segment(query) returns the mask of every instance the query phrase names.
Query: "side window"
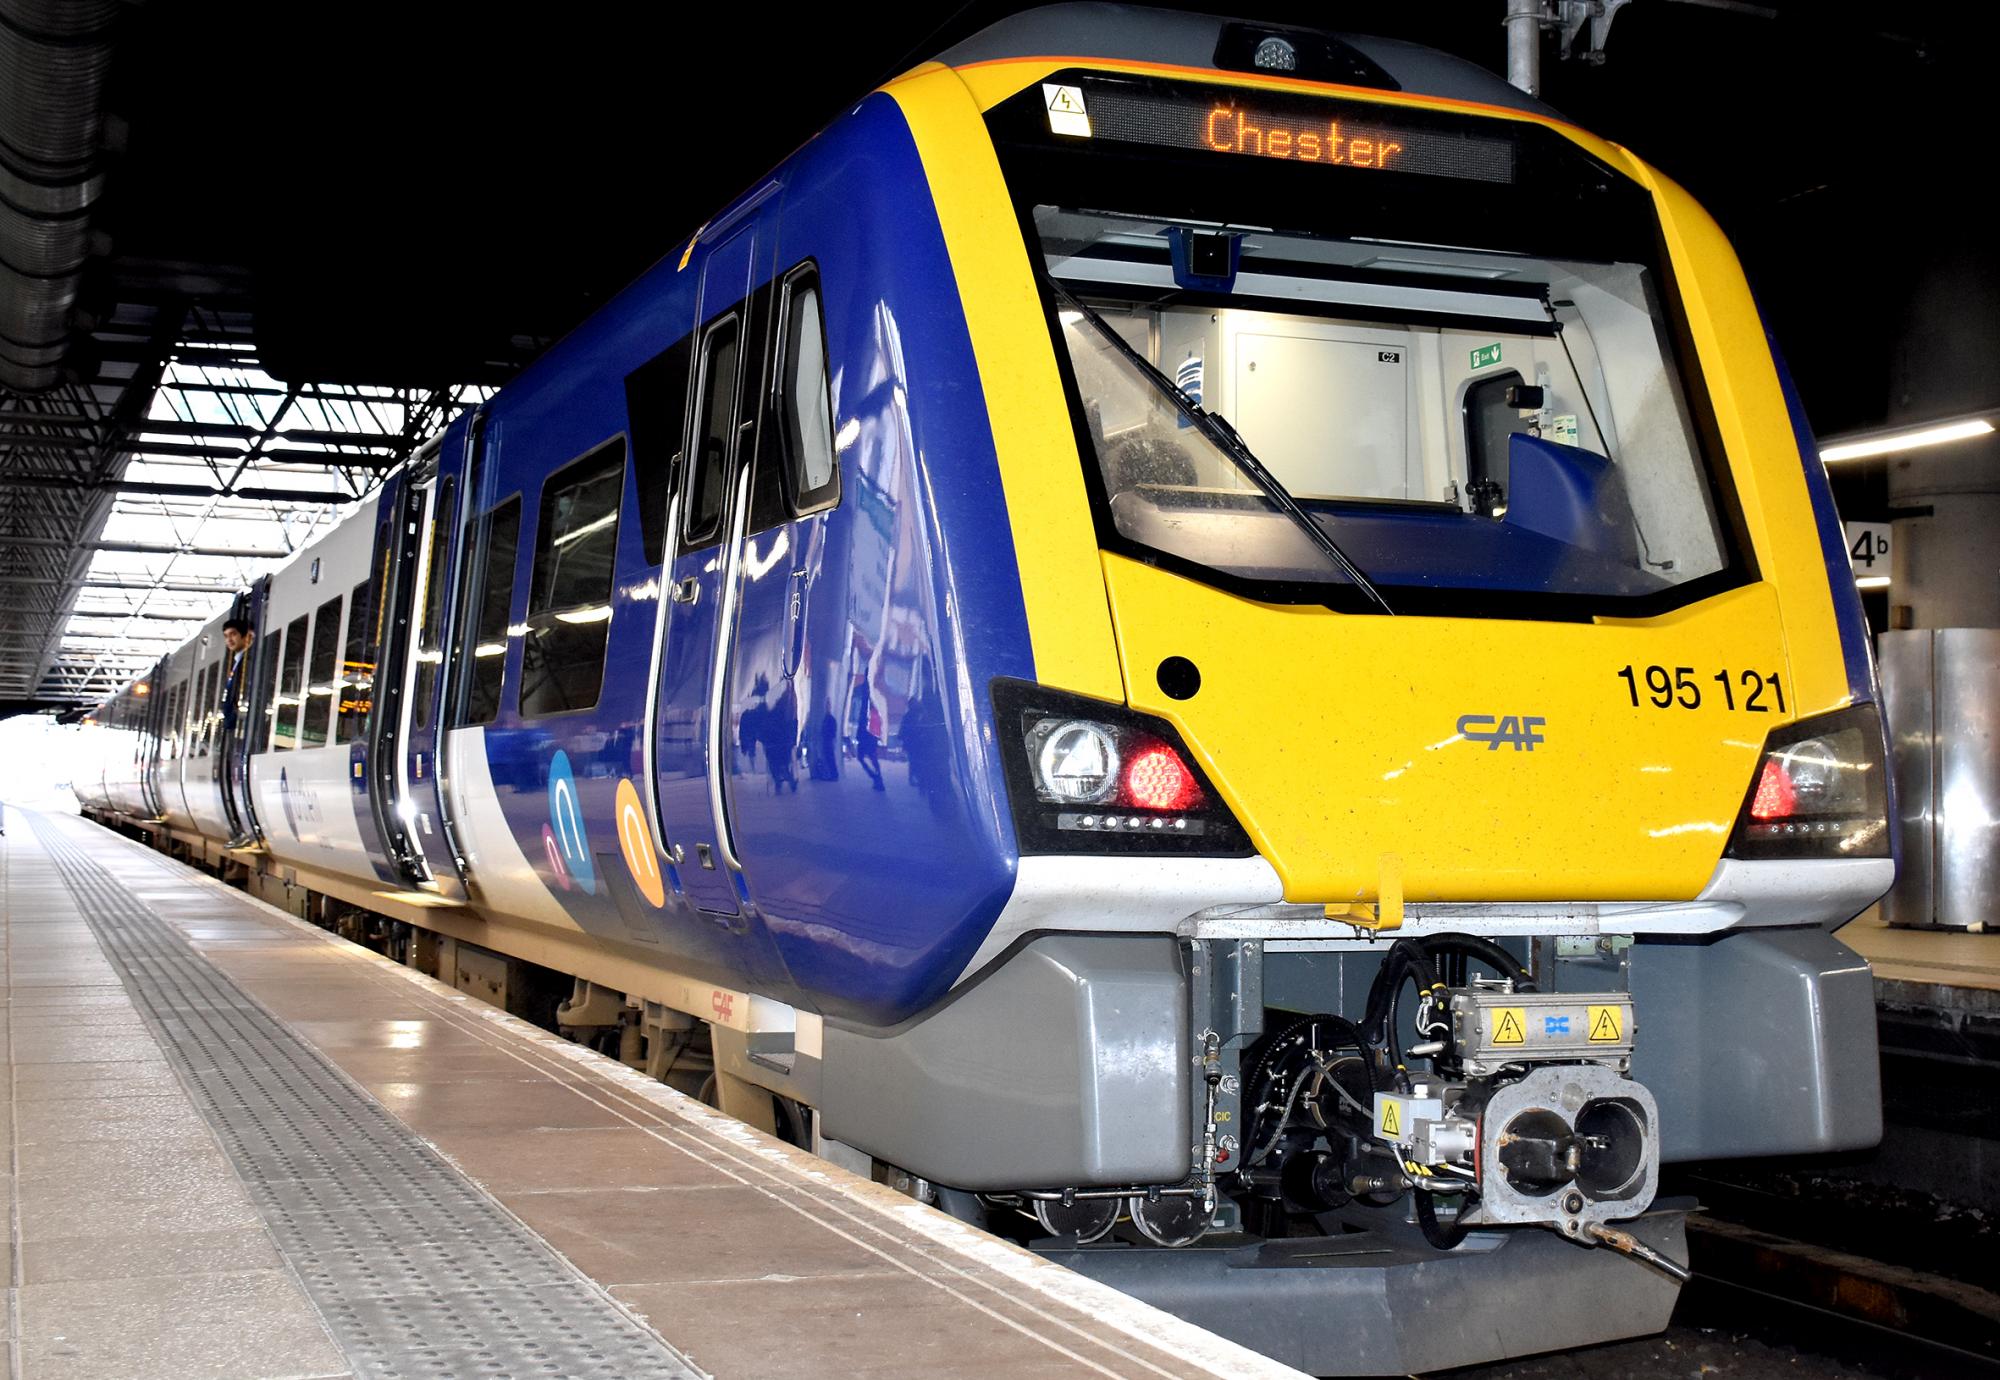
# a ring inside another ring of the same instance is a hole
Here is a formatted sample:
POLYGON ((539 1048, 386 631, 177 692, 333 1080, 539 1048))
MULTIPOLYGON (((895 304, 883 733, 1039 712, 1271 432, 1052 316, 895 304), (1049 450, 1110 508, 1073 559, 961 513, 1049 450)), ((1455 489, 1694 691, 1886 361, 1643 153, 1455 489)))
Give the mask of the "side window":
POLYGON ((631 454, 633 458, 639 517, 645 560, 658 566, 663 560, 664 537, 672 479, 684 432, 693 336, 685 338, 626 377, 626 392, 631 454))
POLYGON ((205 718, 202 753, 205 757, 211 754, 215 740, 220 731, 221 717, 221 694, 224 678, 226 652, 218 646, 218 660, 211 664, 208 673, 207 711, 205 718))
POLYGON ((272 747, 279 750, 297 747, 300 709, 304 686, 304 666, 308 617, 303 614, 290 623, 286 629, 275 704, 275 716, 272 747))
POLYGON ((170 760, 180 757, 182 735, 181 731, 180 712, 185 692, 185 682, 174 684, 169 693, 165 731, 168 744, 164 755, 170 760))
POLYGON ((260 638, 254 649, 259 658, 260 669, 255 682, 270 697, 264 705, 254 729, 253 753, 267 752, 271 747, 273 721, 276 711, 275 683, 282 633, 275 632, 260 638))
POLYGON ((499 709, 507 647, 507 633, 519 538, 521 499, 517 494, 488 512, 478 523, 473 537, 474 549, 483 552, 483 576, 472 622, 473 643, 462 723, 470 724, 492 723, 499 709))
POLYGON ((342 597, 337 595, 319 606, 314 615, 307 698, 301 721, 300 747, 317 747, 327 744, 336 694, 335 673, 339 644, 342 597))
POLYGON ((203 757, 210 756, 214 722, 213 708, 217 681, 215 663, 211 663, 199 673, 199 688, 196 708, 195 733, 198 742, 197 755, 203 757))
POLYGON ((568 465, 545 481, 541 502, 523 648, 519 712, 529 718, 589 708, 598 701, 606 647, 626 455, 625 439, 620 437, 568 465))
POLYGON ((819 286, 816 273, 806 268, 787 279, 783 322, 782 425, 787 464, 787 486, 793 514, 802 515, 836 506, 840 499, 839 474, 834 439, 829 373, 819 286))
POLYGON ((417 687, 414 725, 427 725, 431 722, 438 677, 443 658, 442 639, 446 593, 445 584, 445 563, 455 490, 453 477, 446 477, 439 484, 433 500, 433 513, 429 532, 422 616, 417 645, 417 687))
POLYGON ((720 539, 728 463, 736 413, 736 383, 740 345, 740 320, 732 314, 709 328, 702 344, 699 425, 686 477, 684 548, 695 549, 720 539))
POLYGON ((335 737, 337 742, 346 743, 358 736, 372 706, 374 676, 376 667, 373 625, 380 612, 369 598, 375 587, 365 580, 353 588, 349 604, 349 620, 339 681, 339 701, 335 737))

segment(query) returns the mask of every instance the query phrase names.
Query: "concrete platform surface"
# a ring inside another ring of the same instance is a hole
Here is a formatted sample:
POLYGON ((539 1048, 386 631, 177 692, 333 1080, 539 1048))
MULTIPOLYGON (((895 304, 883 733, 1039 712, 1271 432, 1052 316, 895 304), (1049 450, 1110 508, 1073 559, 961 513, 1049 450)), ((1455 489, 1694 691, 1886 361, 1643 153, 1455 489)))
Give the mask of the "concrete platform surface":
POLYGON ((8 1095, 0 1114, 11 1157, 0 1180, 10 1224, 4 1315, 12 1374, 27 1377, 292 1377, 585 1374, 1042 1380, 1065 1376, 1296 1378, 1293 1372, 755 1131, 631 1070, 317 929, 79 819, 9 812, 0 857, 8 1095))
POLYGON ((2000 992, 2000 933, 1939 929, 1898 929, 1886 925, 1874 907, 1839 930, 1837 937, 1869 961, 1879 980, 2000 992))

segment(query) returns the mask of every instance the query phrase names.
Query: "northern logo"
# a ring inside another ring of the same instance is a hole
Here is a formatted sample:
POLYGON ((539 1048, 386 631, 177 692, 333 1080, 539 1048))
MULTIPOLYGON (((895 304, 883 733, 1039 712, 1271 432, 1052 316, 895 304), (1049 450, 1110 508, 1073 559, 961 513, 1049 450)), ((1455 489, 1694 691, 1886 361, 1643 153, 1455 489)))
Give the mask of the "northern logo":
POLYGON ((1511 715, 1503 716, 1464 714, 1457 719, 1456 731, 1469 741, 1484 742, 1489 751, 1496 750, 1503 744, 1509 744, 1517 751, 1532 751, 1545 740, 1541 730, 1547 721, 1544 717, 1511 715))

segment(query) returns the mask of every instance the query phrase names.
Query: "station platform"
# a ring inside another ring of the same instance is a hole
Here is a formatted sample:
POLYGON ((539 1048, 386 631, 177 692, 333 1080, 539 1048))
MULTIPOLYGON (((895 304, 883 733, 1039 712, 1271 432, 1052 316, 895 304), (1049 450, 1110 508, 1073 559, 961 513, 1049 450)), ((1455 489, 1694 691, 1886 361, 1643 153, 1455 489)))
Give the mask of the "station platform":
POLYGON ((1297 1378, 1297 1373, 734 1121, 661 1084, 76 818, 8 810, 0 851, 0 935, 4 935, 9 1287, 3 1301, 12 1372, 23 1377, 690 1377, 913 1377, 1045 1380, 1071 1376, 1297 1378))
POLYGON ((1872 907, 1840 930, 1837 937, 1868 959, 1879 984, 1890 983, 1916 987, 1958 988, 2000 994, 2000 932, 1974 932, 1966 930, 1892 928, 1882 921, 1878 908, 1872 907))

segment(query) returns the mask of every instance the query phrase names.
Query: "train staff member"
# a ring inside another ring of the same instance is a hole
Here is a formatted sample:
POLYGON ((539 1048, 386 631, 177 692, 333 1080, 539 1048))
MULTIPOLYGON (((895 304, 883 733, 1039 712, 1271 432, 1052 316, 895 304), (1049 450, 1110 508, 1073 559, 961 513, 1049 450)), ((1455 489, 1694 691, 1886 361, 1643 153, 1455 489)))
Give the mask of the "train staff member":
POLYGON ((223 628, 224 643, 231 656, 222 693, 223 728, 226 735, 234 731, 239 706, 242 670, 248 664, 247 652, 254 640, 255 631, 246 620, 233 618, 225 622, 223 628))
MULTIPOLYGON (((247 620, 232 617, 223 624, 224 645, 230 656, 221 696, 222 708, 222 739, 227 753, 233 747, 246 669, 250 665, 249 650, 254 642, 255 630, 247 620)), ((237 814, 231 791, 224 789, 224 805, 234 832, 226 847, 237 848, 249 846, 256 841, 237 814)))

